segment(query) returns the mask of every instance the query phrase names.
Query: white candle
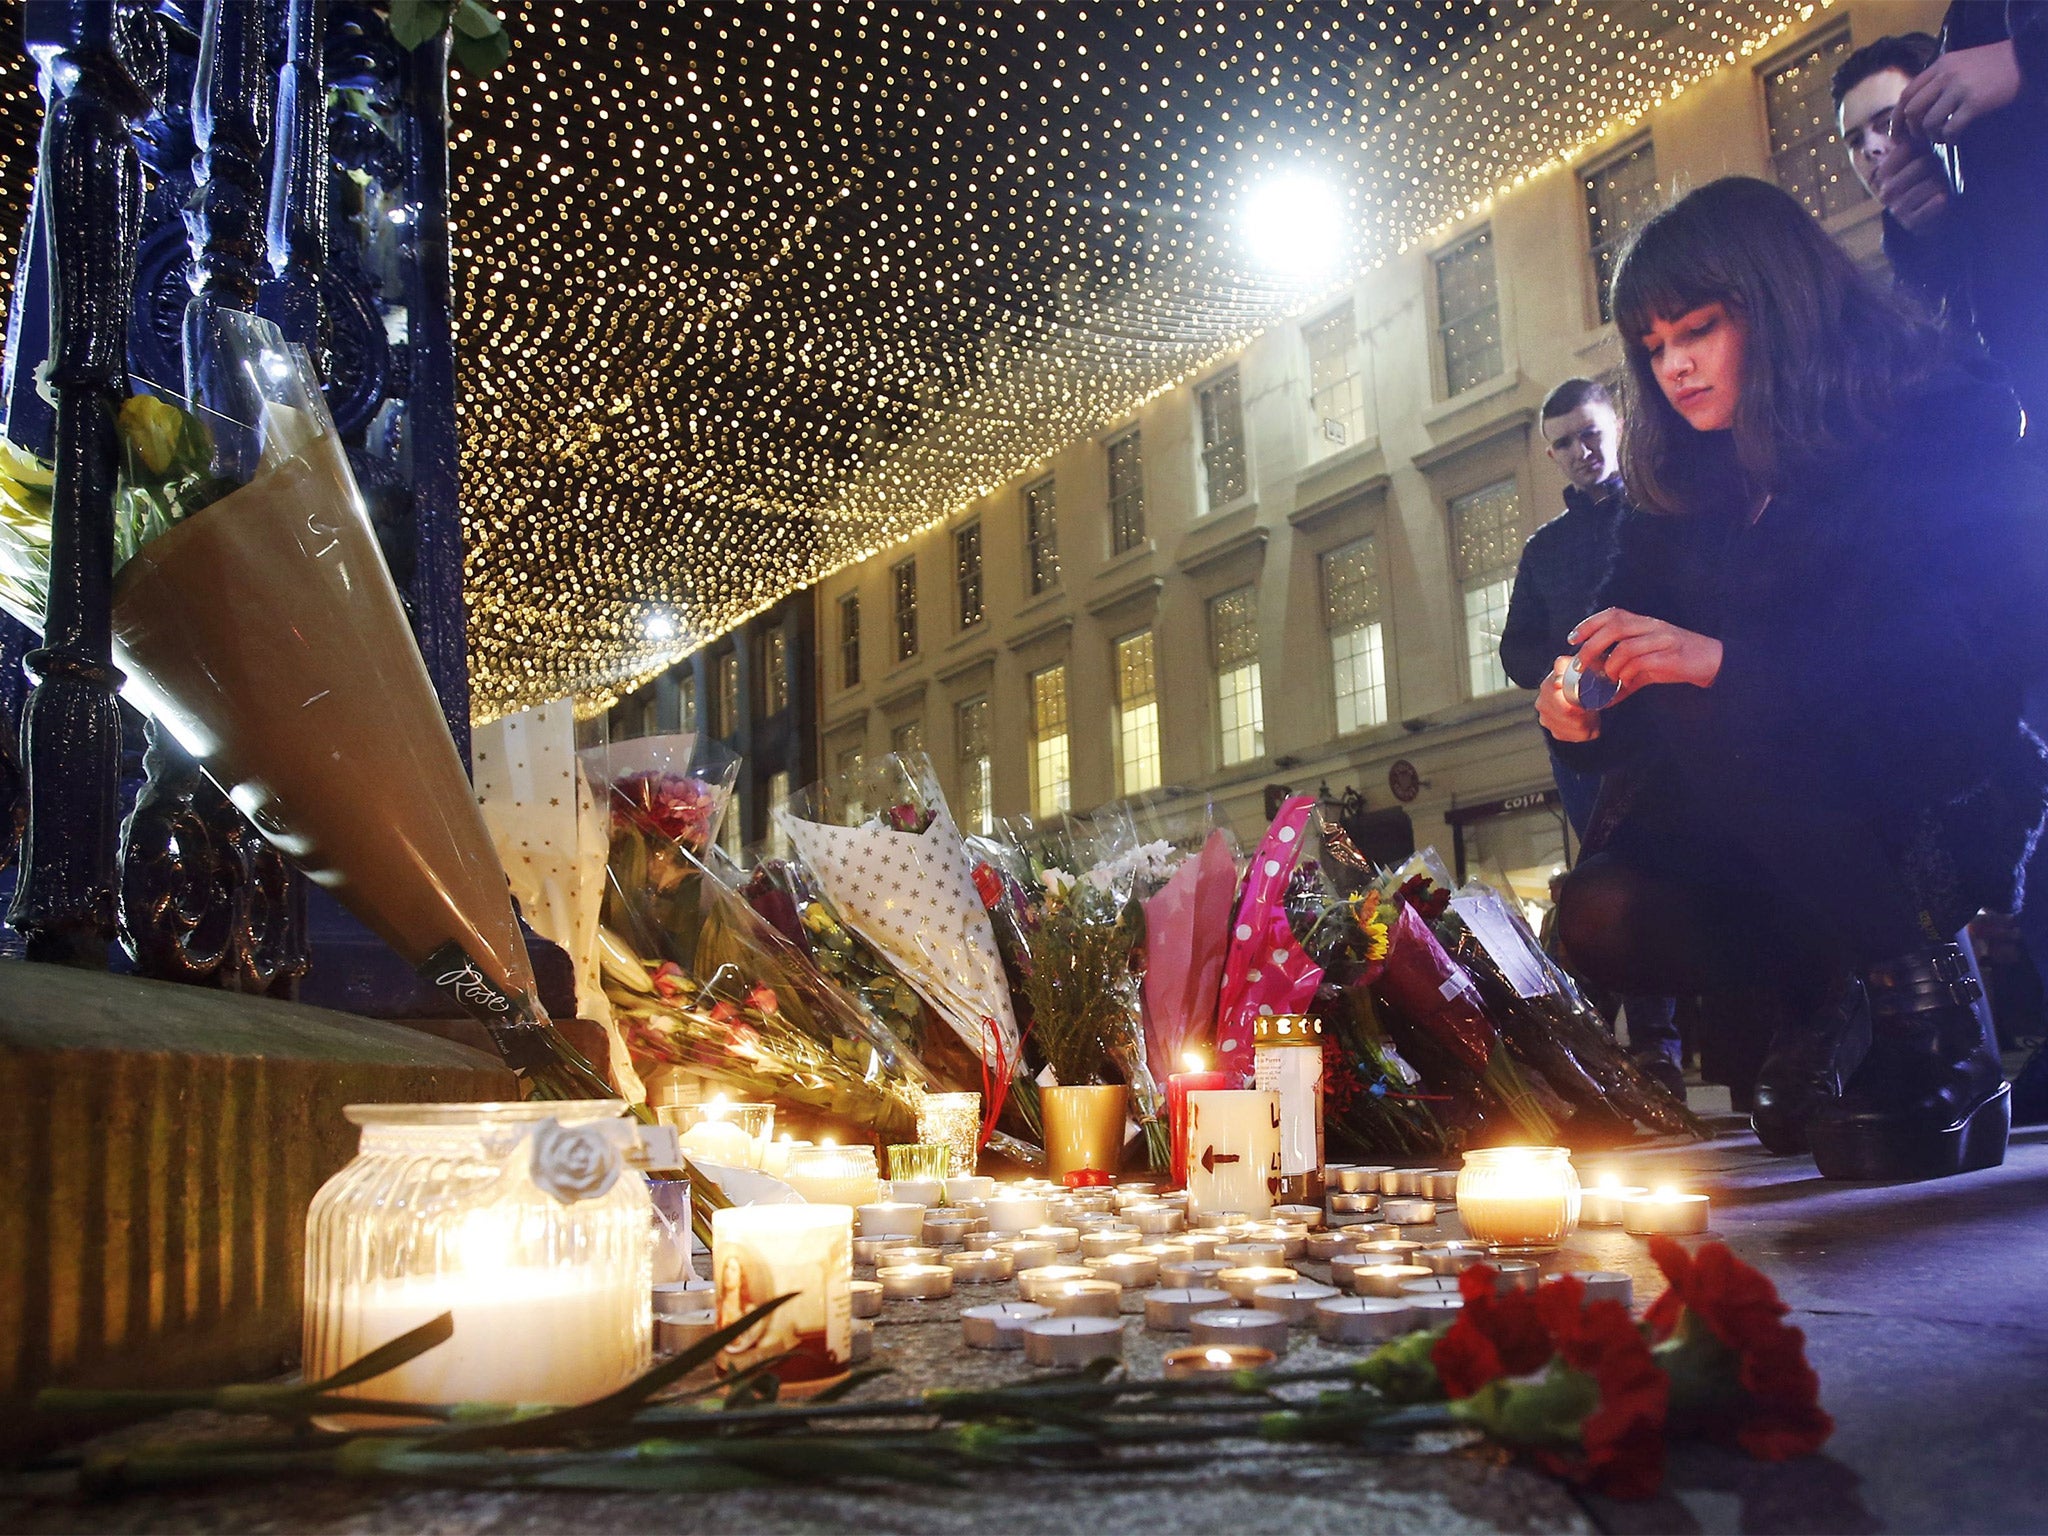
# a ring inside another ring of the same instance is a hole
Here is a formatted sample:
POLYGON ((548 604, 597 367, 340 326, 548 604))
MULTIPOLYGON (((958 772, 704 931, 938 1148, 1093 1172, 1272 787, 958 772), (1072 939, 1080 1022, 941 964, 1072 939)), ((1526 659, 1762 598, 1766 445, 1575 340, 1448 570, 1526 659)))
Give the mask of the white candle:
POLYGON ((1416 1263, 1422 1245, 1411 1240, 1394 1239, 1362 1242, 1357 1245, 1356 1252, 1372 1262, 1404 1264, 1416 1263))
POLYGON ((1187 1219, 1189 1227, 1199 1230, 1235 1230, 1251 1219, 1250 1213, 1238 1210, 1222 1209, 1211 1211, 1196 1211, 1190 1208, 1187 1219))
POLYGON ((1576 1229, 1580 1214, 1580 1187, 1566 1151, 1553 1147, 1504 1147, 1468 1151, 1458 1185, 1458 1203, 1461 1220, 1470 1237, 1508 1249, 1547 1250, 1556 1248, 1576 1229))
POLYGON ((1433 1329, 1448 1325, 1462 1308, 1463 1302, 1461 1295, 1449 1293, 1433 1294, 1411 1294, 1404 1298, 1414 1311, 1419 1326, 1433 1329))
POLYGON ((1420 1193, 1439 1202, 1456 1202, 1459 1176, 1456 1170, 1438 1170, 1427 1173, 1422 1179, 1420 1193))
POLYGON ((1114 1202, 1119 1211, 1133 1205, 1155 1202, 1159 1196, 1159 1186, 1149 1182, 1118 1183, 1113 1192, 1114 1202))
POLYGON ((820 1147, 793 1150, 783 1179, 803 1199, 813 1204, 840 1205, 854 1208, 877 1201, 881 1182, 873 1149, 865 1146, 820 1147))
POLYGON ((1360 1261, 1350 1266, 1339 1260, 1333 1267, 1333 1275, 1340 1284, 1347 1284, 1354 1293, 1362 1296, 1399 1297, 1405 1294, 1404 1288, 1408 1282, 1430 1277, 1430 1272, 1421 1266, 1360 1261))
POLYGON ((1010 1350, 1023 1348, 1023 1328, 1027 1323, 1051 1316, 1046 1307, 1023 1301, 1007 1301, 964 1309, 962 1316, 964 1338, 968 1346, 981 1349, 1010 1350))
POLYGON ((858 1207, 859 1232, 862 1237, 902 1236, 915 1239, 922 1231, 926 1207, 921 1204, 897 1201, 869 1204, 858 1207))
POLYGON ((1274 1312, 1284 1316, 1293 1324, 1305 1325, 1313 1320, 1315 1306, 1322 1301, 1338 1297, 1339 1293, 1335 1287, 1311 1281, 1298 1280, 1261 1286, 1252 1292, 1251 1304, 1254 1309, 1274 1312))
POLYGON ((1330 1209, 1334 1214, 1345 1215, 1369 1214, 1377 1211, 1382 1197, 1376 1193, 1352 1193, 1338 1192, 1330 1195, 1330 1209))
POLYGON ((1582 1193, 1581 1224, 1587 1226, 1620 1226, 1623 1221, 1625 1200, 1649 1194, 1649 1187, 1625 1184, 1614 1173, 1606 1173, 1593 1186, 1582 1193))
POLYGON ((884 1261, 884 1255, 899 1249, 915 1246, 916 1238, 898 1235, 885 1237, 857 1237, 852 1240, 852 1256, 855 1263, 866 1265, 874 1265, 884 1261))
POLYGON ((791 1355, 774 1369, 786 1388, 812 1388, 844 1375, 851 1353, 851 1211, 842 1206, 787 1204, 727 1208, 713 1212, 713 1274, 721 1325, 728 1325, 767 1300, 792 1292, 792 1298, 720 1353, 722 1368, 738 1372, 772 1356, 791 1355))
POLYGON ((1243 1370, 1262 1369, 1273 1364, 1277 1356, 1272 1350, 1244 1344, 1205 1344, 1170 1351, 1162 1361, 1162 1377, 1169 1380, 1198 1378, 1243 1370))
POLYGON ((1044 1226, 1049 1220, 1048 1202, 1043 1195, 999 1192, 986 1199, 986 1214, 992 1232, 1007 1234, 1022 1233, 1032 1228, 1044 1226))
POLYGON ((1284 1221, 1305 1226, 1312 1229, 1324 1224, 1324 1212, 1322 1206, 1307 1204, 1284 1204, 1273 1206, 1269 1215, 1276 1222, 1284 1221))
POLYGON ((887 1249, 878 1260, 878 1265, 927 1265, 938 1264, 942 1257, 941 1251, 934 1246, 906 1242, 901 1245, 887 1249))
POLYGON ((1455 1295, 1462 1293, 1460 1279, 1435 1274, 1402 1282, 1401 1291, 1406 1296, 1446 1294, 1455 1295))
POLYGON ((1221 1270, 1215 1277, 1215 1284, 1232 1296, 1240 1305, 1249 1306, 1256 1291, 1262 1286, 1282 1284, 1300 1279, 1299 1272, 1285 1266, 1261 1264, 1240 1266, 1221 1270))
POLYGON ((1633 1307, 1633 1290, 1631 1277, 1624 1272, 1602 1271, 1572 1271, 1571 1275, 1585 1287, 1585 1301, 1606 1300, 1617 1301, 1625 1307, 1633 1307))
POLYGON ((769 1143, 763 1150, 762 1171, 776 1178, 782 1178, 787 1174, 790 1157, 794 1151, 811 1147, 812 1143, 807 1140, 797 1140, 786 1134, 781 1139, 769 1143))
POLYGON ((1429 1170, 1410 1168, 1387 1167, 1379 1171, 1378 1192, 1383 1195, 1404 1196, 1419 1196, 1422 1192, 1422 1181, 1429 1170))
POLYGON ((1213 1284, 1216 1276, 1232 1266, 1219 1259, 1196 1259, 1161 1264, 1161 1280, 1170 1287, 1202 1286, 1213 1284))
POLYGON ((1710 1208, 1708 1196, 1684 1193, 1668 1188, 1661 1188, 1649 1194, 1623 1200, 1624 1230, 1634 1236, 1699 1234, 1708 1231, 1710 1208))
POLYGON ((872 1321, 856 1319, 852 1324, 850 1362, 855 1364, 864 1363, 872 1357, 876 1328, 872 1321))
POLYGON ((1102 1358, 1117 1359, 1122 1357, 1123 1328, 1119 1319, 1092 1316, 1048 1317, 1027 1323, 1024 1328, 1024 1347, 1028 1363, 1041 1367, 1077 1367, 1102 1358))
POLYGON ((692 1347, 716 1330, 718 1324, 715 1310, 704 1309, 655 1315, 654 1321, 655 1348, 660 1354, 673 1355, 692 1347))
POLYGON ((1434 1224, 1438 1218, 1436 1204, 1429 1199, 1414 1197, 1383 1197, 1379 1213, 1386 1222, 1398 1226, 1434 1224))
POLYGON ((878 1269, 876 1277, 886 1298, 893 1300, 921 1300, 940 1299, 952 1295, 954 1277, 951 1268, 936 1264, 907 1264, 886 1266, 878 1269))
POLYGON ((944 1181, 936 1178, 901 1178, 889 1180, 891 1197, 894 1201, 915 1203, 927 1209, 939 1207, 942 1203, 945 1191, 944 1181))
POLYGON ((1207 1231, 1197 1231, 1176 1234, 1175 1241, 1189 1250, 1191 1256, 1196 1259, 1214 1259, 1221 1246, 1232 1238, 1227 1232, 1207 1231))
POLYGON ((1487 1245, 1468 1242, 1452 1241, 1424 1246, 1417 1252, 1416 1261, 1438 1275, 1455 1275, 1475 1264, 1491 1261, 1491 1250, 1487 1245))
POLYGON ((1034 1299, 1060 1317, 1083 1316, 1117 1317, 1121 1310, 1122 1286, 1113 1280, 1100 1277, 1081 1280, 1068 1280, 1049 1287, 1040 1287, 1034 1299))
POLYGON ((1339 1296, 1317 1302, 1315 1314, 1318 1335, 1324 1342, 1352 1344, 1383 1342, 1410 1331, 1416 1317, 1415 1311, 1406 1299, 1371 1297, 1339 1296))
POLYGON ((1540 1266, 1528 1260, 1497 1260, 1490 1261, 1496 1273, 1496 1290, 1503 1293, 1512 1290, 1535 1290, 1541 1282, 1540 1266))
POLYGON ((1104 1258, 1136 1248, 1142 1240, 1142 1235, 1133 1229, 1112 1228, 1083 1232, 1080 1242, 1080 1249, 1084 1260, 1104 1258))
POLYGON ((1019 1295, 1024 1299, 1046 1305, 1046 1297, 1050 1292, 1066 1282, 1094 1278, 1093 1273, 1082 1266, 1074 1265, 1052 1264, 1037 1267, 1018 1276, 1019 1295))
POLYGON ((952 1272, 956 1283, 977 1284, 997 1283, 1009 1279, 1013 1272, 1011 1255, 992 1249, 980 1249, 948 1254, 943 1261, 952 1272))
POLYGON ((1081 1242, 1081 1235, 1079 1229, 1069 1226, 1038 1226, 1024 1231, 1019 1235, 1027 1240, 1049 1242, 1061 1253, 1079 1252, 1081 1242))
POLYGON ((1152 1235, 1168 1235, 1180 1232, 1187 1224, 1185 1208, 1163 1204, 1138 1204, 1125 1208, 1124 1215, 1141 1233, 1152 1235))
POLYGON ((960 1204, 970 1201, 985 1201, 991 1197, 995 1188, 995 1181, 992 1177, 968 1175, 949 1175, 944 1182, 944 1191, 947 1204, 960 1204))
POLYGON ((881 1315, 885 1295, 884 1288, 878 1281, 864 1280, 852 1280, 850 1284, 850 1299, 851 1315, 857 1319, 871 1319, 881 1315))
POLYGON ((1285 1244, 1281 1242, 1255 1241, 1241 1241, 1222 1245, 1216 1250, 1216 1258, 1232 1266, 1279 1265, 1287 1257, 1285 1244))
POLYGON ((1014 1239, 990 1245, 995 1249, 1010 1256, 1014 1271, 1020 1276, 1031 1270, 1056 1263, 1057 1251, 1051 1243, 1020 1239, 1014 1239))
POLYGON ((682 1151, 694 1160, 738 1168, 751 1167, 754 1148, 753 1138, 737 1125, 723 1119, 706 1119, 692 1126, 681 1135, 680 1144, 682 1151))
POLYGON ((1169 1263, 1186 1261, 1196 1256, 1187 1244, 1176 1241, 1146 1244, 1127 1251, 1132 1254, 1150 1258, 1162 1265, 1169 1263))
POLYGON ((1212 1309, 1194 1314, 1190 1320, 1190 1332, 1195 1344, 1245 1344, 1272 1350, 1277 1354, 1285 1353, 1288 1346, 1289 1321, 1278 1313, 1246 1309, 1212 1309))
POLYGON ((1152 1291, 1145 1298, 1145 1322, 1148 1329, 1155 1331, 1188 1331, 1194 1316, 1205 1311, 1228 1308, 1233 1301, 1227 1292, 1207 1287, 1177 1287, 1152 1291))
POLYGON ((694 1278, 658 1283, 652 1287, 652 1305, 656 1314, 697 1310, 713 1303, 711 1282, 694 1278))
POLYGON ((1328 1262, 1341 1254, 1354 1252, 1355 1240, 1348 1231, 1334 1230, 1310 1234, 1305 1246, 1306 1257, 1321 1262, 1328 1262))
POLYGON ((1241 1240, 1250 1243, 1277 1243, 1282 1247, 1284 1260, 1299 1258, 1305 1253, 1309 1231, 1305 1225, 1293 1222, 1272 1222, 1263 1224, 1254 1224, 1246 1229, 1241 1240))
POLYGON ((1229 1210, 1264 1218, 1274 1201, 1272 1192, 1280 1178, 1280 1094, 1258 1090, 1199 1090, 1188 1093, 1188 1196, 1191 1215, 1229 1210))
POLYGON ((1156 1259, 1134 1252, 1124 1252, 1112 1255, 1085 1259, 1083 1264, 1096 1274, 1128 1288, 1142 1288, 1156 1284, 1160 1275, 1160 1265, 1156 1259))
POLYGON ((972 1229, 973 1219, 963 1215, 951 1216, 928 1212, 922 1225, 921 1236, 924 1243, 930 1246, 957 1246, 964 1242, 972 1229))
POLYGON ((1350 1194, 1372 1193, 1377 1196, 1381 1174, 1391 1171, 1386 1165, 1354 1165, 1334 1170, 1331 1176, 1337 1190, 1350 1194))

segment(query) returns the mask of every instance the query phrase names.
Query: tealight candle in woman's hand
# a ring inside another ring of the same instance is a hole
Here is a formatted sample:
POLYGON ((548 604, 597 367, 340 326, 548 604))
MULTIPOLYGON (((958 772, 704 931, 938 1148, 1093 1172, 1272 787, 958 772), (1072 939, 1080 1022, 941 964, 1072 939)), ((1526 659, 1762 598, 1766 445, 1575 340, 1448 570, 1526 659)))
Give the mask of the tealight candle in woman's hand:
POLYGON ((1666 1187, 1649 1194, 1623 1200, 1623 1228, 1628 1234, 1638 1236, 1666 1235, 1671 1236, 1700 1234, 1708 1230, 1710 1210, 1708 1196, 1682 1193, 1666 1187))

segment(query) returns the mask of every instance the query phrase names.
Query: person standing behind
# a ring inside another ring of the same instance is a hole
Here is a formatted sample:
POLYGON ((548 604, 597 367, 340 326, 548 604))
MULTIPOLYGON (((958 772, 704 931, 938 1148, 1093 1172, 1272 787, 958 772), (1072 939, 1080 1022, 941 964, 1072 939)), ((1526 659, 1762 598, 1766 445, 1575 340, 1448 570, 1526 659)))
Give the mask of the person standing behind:
POLYGON ((1829 82, 1840 136, 1855 175, 1867 193, 1883 205, 1883 247, 1899 284, 1933 312, 1957 321, 1966 328, 1973 326, 1962 257, 1953 247, 1960 219, 1948 217, 1951 199, 1947 175, 1929 144, 1911 134, 1897 108, 1907 88, 1938 56, 1939 40, 1925 32, 1884 36, 1854 51, 1837 69, 1829 82))
MULTIPOLYGON (((1525 543, 1499 648, 1505 672, 1518 687, 1534 690, 1548 677, 1571 629, 1594 611, 1593 598, 1608 569, 1626 500, 1620 475, 1621 423, 1607 388, 1595 379, 1571 378, 1556 386, 1543 401, 1538 420, 1548 455, 1565 476, 1564 512, 1538 529, 1525 543)), ((1682 1052, 1671 998, 1623 997, 1632 1056, 1647 1075, 1683 1098, 1682 1052)), ((1594 809, 1600 775, 1576 770, 1553 749, 1549 755, 1560 798, 1575 836, 1583 839, 1594 809)))

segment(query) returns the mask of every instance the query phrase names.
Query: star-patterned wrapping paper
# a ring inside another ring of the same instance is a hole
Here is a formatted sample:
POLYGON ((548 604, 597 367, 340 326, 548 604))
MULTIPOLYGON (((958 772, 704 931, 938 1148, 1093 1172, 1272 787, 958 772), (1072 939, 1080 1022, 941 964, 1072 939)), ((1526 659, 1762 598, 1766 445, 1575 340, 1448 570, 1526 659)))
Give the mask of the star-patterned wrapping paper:
POLYGON ((610 1065, 614 1081, 632 1099, 645 1094, 615 1025, 600 979, 597 942, 609 841, 608 816, 581 771, 576 750, 573 712, 568 701, 558 701, 475 727, 472 752, 474 788, 513 893, 532 929, 567 950, 576 967, 578 1015, 604 1023, 610 1040, 610 1065))
POLYGON ((1017 1028, 992 928, 972 878, 972 864, 957 827, 941 802, 923 833, 908 833, 873 824, 848 828, 805 819, 784 808, 776 812, 789 841, 848 925, 887 958, 984 1062, 1018 1060, 1017 1028))

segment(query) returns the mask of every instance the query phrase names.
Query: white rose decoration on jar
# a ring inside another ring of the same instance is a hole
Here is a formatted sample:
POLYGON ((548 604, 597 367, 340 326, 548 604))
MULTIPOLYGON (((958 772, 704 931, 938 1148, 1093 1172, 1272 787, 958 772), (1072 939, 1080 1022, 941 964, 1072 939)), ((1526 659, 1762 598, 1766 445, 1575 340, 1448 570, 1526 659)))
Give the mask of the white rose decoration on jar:
POLYGON ((603 1196, 617 1179, 623 1165, 619 1150, 596 1124, 566 1126, 549 1119, 534 1128, 530 1178, 537 1187, 565 1205, 603 1196))

